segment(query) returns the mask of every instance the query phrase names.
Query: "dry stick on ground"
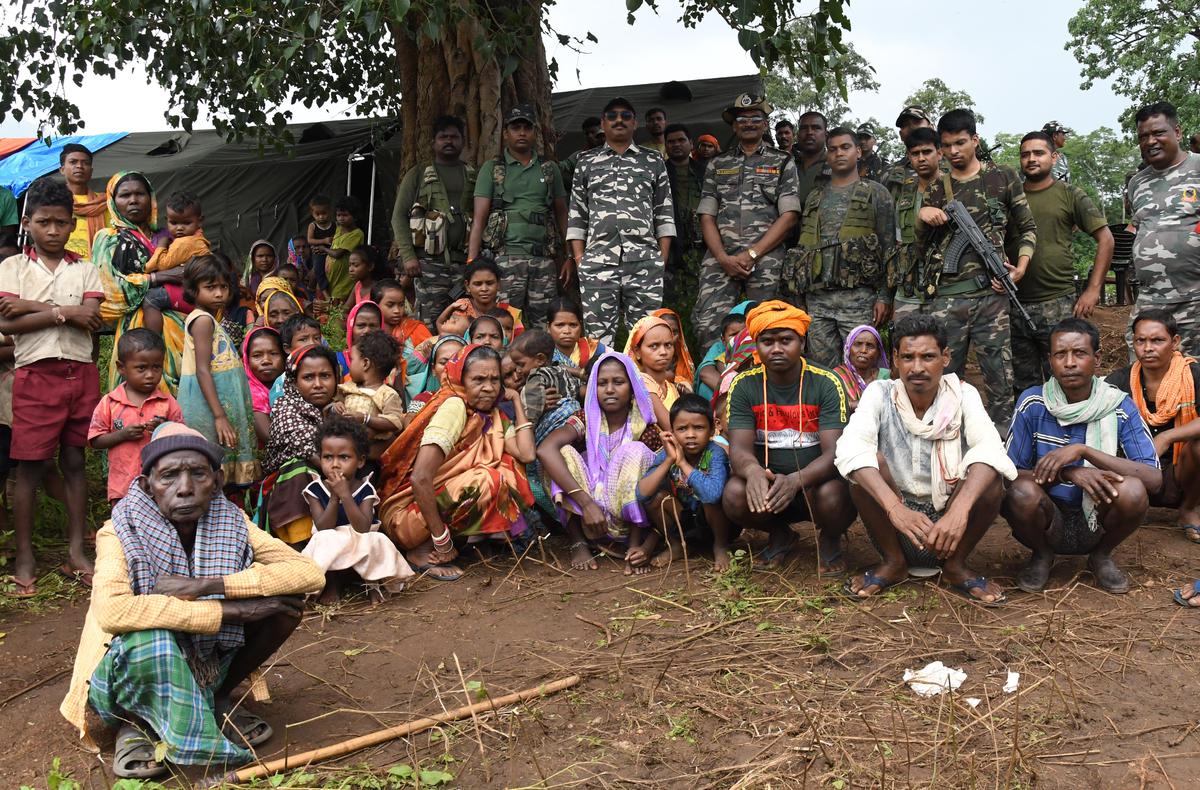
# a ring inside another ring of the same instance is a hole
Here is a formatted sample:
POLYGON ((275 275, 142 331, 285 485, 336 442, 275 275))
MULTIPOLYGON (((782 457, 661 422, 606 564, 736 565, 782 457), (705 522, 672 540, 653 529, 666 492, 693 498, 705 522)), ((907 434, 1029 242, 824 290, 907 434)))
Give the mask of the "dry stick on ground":
POLYGON ((577 684, 581 676, 574 675, 563 679, 496 698, 492 698, 440 714, 343 741, 339 743, 237 771, 225 777, 223 781, 241 782, 287 769, 305 766, 355 752, 362 749, 426 730, 440 723, 458 720, 484 712, 493 712, 503 707, 556 693, 577 684))

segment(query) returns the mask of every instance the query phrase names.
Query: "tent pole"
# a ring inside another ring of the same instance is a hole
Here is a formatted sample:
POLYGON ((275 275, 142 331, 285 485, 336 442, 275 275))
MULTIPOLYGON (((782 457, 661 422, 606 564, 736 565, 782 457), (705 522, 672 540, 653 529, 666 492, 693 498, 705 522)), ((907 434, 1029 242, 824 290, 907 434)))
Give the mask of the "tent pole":
POLYGON ((347 169, 345 195, 351 195, 352 173, 352 165, 354 156, 353 152, 348 158, 346 163, 347 169))
POLYGON ((368 213, 368 220, 367 243, 369 244, 373 242, 374 208, 376 189, 376 181, 377 161, 373 152, 372 154, 372 166, 370 186, 370 193, 368 213))

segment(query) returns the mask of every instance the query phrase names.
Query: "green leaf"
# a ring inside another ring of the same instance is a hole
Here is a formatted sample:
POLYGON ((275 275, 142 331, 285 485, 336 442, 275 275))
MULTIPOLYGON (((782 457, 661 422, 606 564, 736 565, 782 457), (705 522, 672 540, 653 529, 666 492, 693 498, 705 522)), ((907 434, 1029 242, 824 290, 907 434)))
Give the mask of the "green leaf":
POLYGON ((321 14, 319 9, 315 9, 309 14, 308 21, 308 26, 314 33, 319 30, 321 23, 321 14))
POLYGON ((626 4, 628 12, 632 13, 637 11, 643 4, 644 0, 626 0, 626 4))
POLYGON ((388 771, 388 775, 394 777, 402 779, 409 779, 415 775, 414 769, 409 764, 399 764, 391 767, 388 771))
POLYGON ((268 783, 270 787, 275 788, 279 787, 288 779, 284 774, 273 774, 268 779, 268 783))
POLYGON ((453 781, 454 777, 452 774, 443 771, 422 769, 419 774, 420 784, 434 787, 443 785, 453 781))
POLYGON ((391 0, 390 4, 392 17, 391 21, 396 22, 401 21, 411 8, 411 0, 391 0))
POLYGON ((477 699, 483 699, 487 697, 487 690, 481 682, 475 680, 466 682, 466 687, 468 691, 472 692, 477 699))
POLYGON ((167 744, 163 741, 158 741, 154 747, 154 762, 161 763, 166 760, 168 748, 167 744))

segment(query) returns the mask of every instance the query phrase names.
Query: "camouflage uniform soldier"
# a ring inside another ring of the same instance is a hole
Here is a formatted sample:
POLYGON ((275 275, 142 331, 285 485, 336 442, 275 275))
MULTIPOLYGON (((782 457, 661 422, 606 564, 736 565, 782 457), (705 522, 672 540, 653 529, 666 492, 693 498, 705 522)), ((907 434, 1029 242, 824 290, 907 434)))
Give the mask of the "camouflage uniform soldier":
POLYGON ((722 115, 735 128, 740 144, 711 160, 707 168, 701 198, 697 211, 708 252, 701 265, 700 286, 696 312, 696 334, 703 349, 720 338, 720 324, 731 308, 744 299, 763 301, 775 298, 781 282, 784 251, 781 245, 797 219, 801 204, 797 195, 797 170, 791 156, 762 142, 772 107, 761 97, 742 93, 722 115))
POLYGON ((570 243, 578 270, 586 332, 607 345, 613 345, 623 314, 627 326, 662 305, 664 269, 672 238, 676 235, 674 210, 665 160, 657 151, 635 145, 631 139, 637 125, 635 112, 629 101, 616 97, 606 104, 603 114, 604 144, 580 157, 573 184, 566 238, 570 243))
MULTIPOLYGON (((1098 303, 1114 250, 1114 240, 1104 215, 1079 187, 1057 180, 1051 175, 1056 155, 1054 143, 1045 132, 1030 132, 1021 140, 1020 159, 1027 201, 1037 226, 1037 248, 1018 286, 1019 299, 1034 322, 1032 327, 1021 321, 1011 323, 1014 395, 1045 382, 1050 376, 1049 357, 1051 328, 1068 317, 1088 318, 1098 303), (1089 283, 1077 301, 1075 296, 1073 239, 1075 227, 1091 234, 1098 243, 1089 283)), ((1010 259, 1015 257, 1015 251, 1009 250, 1010 259)))
POLYGON ((1133 253, 1139 288, 1134 314, 1149 307, 1167 308, 1177 319, 1184 355, 1200 357, 1200 193, 1200 154, 1189 153, 1181 148, 1181 132, 1176 109, 1164 101, 1141 108, 1136 115, 1139 146, 1149 166, 1132 177, 1127 186, 1127 193, 1137 231, 1133 253))
POLYGON ((894 317, 897 319, 910 312, 927 312, 930 296, 922 285, 930 280, 924 273, 924 262, 916 234, 916 219, 933 183, 947 167, 940 153, 938 134, 931 128, 924 126, 911 129, 905 137, 908 166, 903 168, 898 162, 889 175, 888 187, 894 203, 896 215, 897 250, 888 273, 888 289, 894 296, 894 317))
POLYGON ((885 320, 891 299, 885 286, 887 269, 895 249, 895 227, 892 201, 886 189, 877 182, 860 178, 858 167, 860 149, 855 133, 845 127, 836 127, 827 134, 827 157, 832 176, 828 184, 818 185, 807 198, 801 215, 800 246, 788 253, 794 262, 796 292, 804 294, 812 322, 808 330, 806 358, 829 369, 842 362, 845 339, 855 327, 866 324, 880 325, 885 320))
POLYGON ((1052 121, 1044 125, 1042 131, 1049 136, 1051 141, 1058 150, 1058 156, 1054 163, 1051 175, 1057 181, 1070 182, 1070 171, 1069 164, 1066 154, 1061 150, 1065 144, 1067 136, 1072 131, 1057 121, 1052 121))
POLYGON ((505 150, 493 160, 482 164, 476 181, 473 224, 469 247, 469 259, 473 260, 485 247, 493 252, 501 272, 500 299, 522 310, 527 324, 536 325, 547 319, 546 311, 550 302, 557 296, 559 271, 556 262, 566 221, 566 200, 560 169, 556 163, 541 160, 533 150, 536 133, 536 114, 530 105, 517 105, 506 114, 504 125, 505 150))
POLYGON ((664 134, 667 153, 667 168, 675 211, 676 238, 671 248, 664 291, 664 302, 680 315, 686 337, 695 343, 693 313, 698 292, 700 263, 705 250, 704 243, 696 210, 699 204, 707 162, 692 157, 692 143, 688 128, 682 124, 669 124, 664 134))
POLYGON ((859 174, 862 178, 882 182, 884 176, 885 166, 875 148, 877 142, 872 127, 868 124, 864 123, 857 128, 856 133, 859 144, 863 153, 858 164, 859 174))
POLYGON ((416 295, 416 307, 419 319, 432 328, 436 318, 450 302, 450 290, 461 278, 466 259, 476 173, 474 168, 459 159, 464 143, 465 125, 460 118, 443 116, 434 121, 433 163, 412 167, 401 181, 391 221, 393 234, 393 259, 401 261, 404 273, 413 278, 416 295))
POLYGON ((572 178, 580 156, 602 144, 604 140, 601 125, 601 119, 595 116, 589 116, 582 122, 582 129, 585 139, 584 147, 574 152, 561 162, 560 167, 562 171, 563 184, 567 194, 570 194, 572 178))
MULTIPOLYGON (((899 131, 901 143, 907 146, 908 136, 915 129, 924 127, 932 129, 932 123, 929 115, 925 109, 915 105, 904 107, 898 117, 895 124, 899 131)), ((895 198, 894 185, 915 171, 909 160, 907 152, 885 170, 882 181, 895 198)))
POLYGON ((1014 238, 1018 257, 1016 267, 1009 263, 1015 281, 1024 272, 1036 246, 1036 227, 1017 174, 1010 169, 977 160, 978 137, 973 114, 966 110, 950 110, 938 122, 942 151, 950 161, 951 173, 933 181, 924 207, 918 212, 917 237, 927 261, 926 272, 934 295, 928 310, 944 324, 950 341, 951 361, 947 371, 962 376, 970 346, 974 344, 984 383, 989 415, 1002 430, 1007 430, 1013 411, 1009 298, 990 284, 981 259, 970 249, 962 257, 958 274, 942 275, 944 255, 951 240, 943 207, 952 200, 960 201, 997 250, 1003 254, 1006 238, 1014 238))

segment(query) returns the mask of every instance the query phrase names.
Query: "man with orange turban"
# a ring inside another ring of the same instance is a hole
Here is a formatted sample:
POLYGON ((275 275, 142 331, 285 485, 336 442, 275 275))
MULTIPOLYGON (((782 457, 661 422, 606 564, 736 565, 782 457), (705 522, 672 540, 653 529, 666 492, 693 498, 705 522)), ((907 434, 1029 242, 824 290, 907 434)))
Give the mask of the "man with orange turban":
POLYGON ((756 346, 756 357, 762 363, 740 374, 731 385, 727 402, 727 418, 731 471, 723 496, 723 508, 733 523, 769 532, 770 544, 758 559, 761 568, 778 568, 797 542, 792 523, 812 520, 817 527, 821 574, 842 574, 846 568, 842 555, 843 536, 857 515, 847 485, 834 468, 834 449, 847 421, 847 398, 837 374, 809 364, 804 358, 805 336, 811 320, 807 313, 784 302, 771 299, 748 312, 745 325, 756 346))

